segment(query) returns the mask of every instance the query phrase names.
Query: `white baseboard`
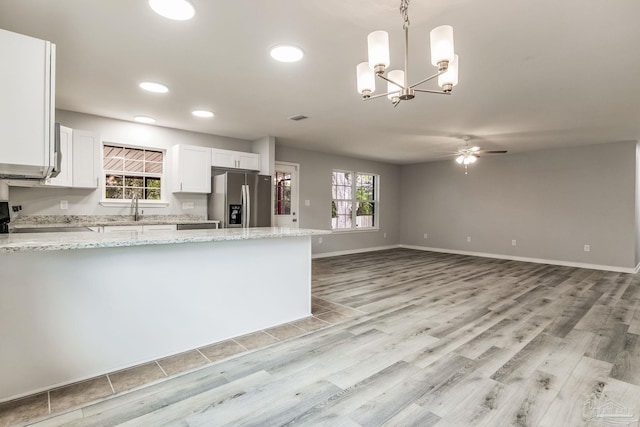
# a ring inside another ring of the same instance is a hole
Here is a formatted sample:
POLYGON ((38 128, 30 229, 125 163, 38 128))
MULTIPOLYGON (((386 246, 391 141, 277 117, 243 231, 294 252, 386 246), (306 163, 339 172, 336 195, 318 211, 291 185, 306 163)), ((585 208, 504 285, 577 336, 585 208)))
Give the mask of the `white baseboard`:
POLYGON ((612 266, 593 264, 565 261, 544 259, 497 254, 456 250, 419 246, 399 244, 398 247, 417 250, 464 255, 509 260, 545 264, 591 269, 625 273, 638 273, 640 270, 640 264, 634 268, 628 268, 616 266, 612 266))
POLYGON ((322 253, 314 254, 312 256, 313 259, 330 257, 353 254, 369 252, 382 250, 393 249, 401 247, 401 245, 387 245, 389 246, 384 246, 363 248, 350 250, 338 251, 322 253))

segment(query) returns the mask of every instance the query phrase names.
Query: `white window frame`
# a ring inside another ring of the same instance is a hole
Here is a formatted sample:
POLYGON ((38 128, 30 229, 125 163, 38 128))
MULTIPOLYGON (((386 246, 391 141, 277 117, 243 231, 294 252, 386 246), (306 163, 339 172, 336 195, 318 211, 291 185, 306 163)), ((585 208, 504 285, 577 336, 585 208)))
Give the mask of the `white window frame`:
POLYGON ((352 207, 351 228, 334 228, 333 223, 333 217, 330 218, 332 222, 331 227, 333 233, 345 233, 356 232, 379 231, 380 227, 380 175, 376 173, 338 169, 333 169, 331 173, 332 179, 335 172, 352 174, 353 177, 351 185, 351 189, 352 199, 333 199, 333 178, 331 181, 332 205, 334 201, 346 201, 352 203, 352 207), (371 227, 357 227, 357 207, 358 201, 356 193, 357 180, 356 175, 370 175, 374 177, 374 199, 369 201, 374 204, 374 213, 373 218, 375 224, 371 227))
POLYGON ((106 176, 107 172, 104 167, 104 150, 105 146, 109 146, 144 150, 162 152, 163 161, 162 162, 162 174, 155 174, 135 173, 136 175, 145 176, 159 176, 161 181, 160 200, 154 200, 138 199, 138 207, 164 207, 168 206, 166 185, 167 187, 167 150, 157 147, 141 146, 103 141, 101 149, 101 198, 100 205, 108 207, 116 207, 131 206, 133 199, 110 199, 106 198, 106 176))

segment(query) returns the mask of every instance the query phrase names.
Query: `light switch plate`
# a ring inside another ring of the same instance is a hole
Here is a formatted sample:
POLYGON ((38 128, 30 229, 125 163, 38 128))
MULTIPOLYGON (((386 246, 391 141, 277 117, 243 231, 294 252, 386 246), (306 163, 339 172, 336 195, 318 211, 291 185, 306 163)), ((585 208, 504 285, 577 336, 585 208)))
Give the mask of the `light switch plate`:
POLYGON ((60 209, 63 210, 67 210, 68 208, 68 201, 66 200, 60 200, 60 209))
POLYGON ((305 200, 304 202, 305 206, 310 206, 311 202, 310 204, 310 200, 305 200))
POLYGON ((186 210, 189 209, 194 209, 194 202, 183 202, 182 205, 182 209, 186 210))

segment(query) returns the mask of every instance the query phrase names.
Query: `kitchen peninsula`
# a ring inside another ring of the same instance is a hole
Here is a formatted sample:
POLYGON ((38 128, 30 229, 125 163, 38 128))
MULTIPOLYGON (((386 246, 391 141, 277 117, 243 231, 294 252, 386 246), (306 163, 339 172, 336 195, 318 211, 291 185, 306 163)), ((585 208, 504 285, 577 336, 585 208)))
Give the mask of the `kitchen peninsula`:
POLYGON ((301 318, 311 316, 311 236, 328 234, 328 231, 270 227, 266 228, 171 231, 152 232, 8 234, 0 236, 0 338, 2 342, 0 357, 0 401, 6 400, 132 366, 301 318))

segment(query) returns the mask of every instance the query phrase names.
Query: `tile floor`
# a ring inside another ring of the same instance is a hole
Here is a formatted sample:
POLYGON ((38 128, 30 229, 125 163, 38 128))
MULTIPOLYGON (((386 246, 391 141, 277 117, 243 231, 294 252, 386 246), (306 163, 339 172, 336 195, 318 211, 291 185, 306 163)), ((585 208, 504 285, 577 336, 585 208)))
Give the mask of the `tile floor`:
POLYGON ((117 394, 185 372, 200 368, 214 362, 248 351, 259 349, 280 341, 305 334, 327 326, 341 322, 362 312, 323 299, 312 297, 312 312, 313 316, 204 347, 130 368, 8 402, 0 403, 0 427, 14 426, 49 415, 117 394))

